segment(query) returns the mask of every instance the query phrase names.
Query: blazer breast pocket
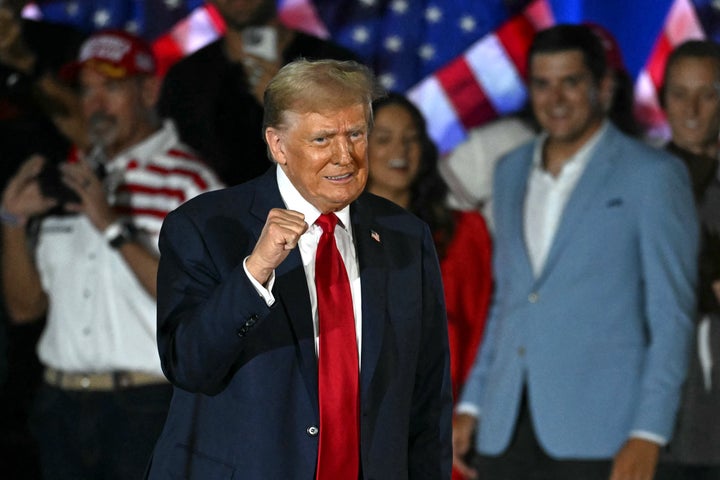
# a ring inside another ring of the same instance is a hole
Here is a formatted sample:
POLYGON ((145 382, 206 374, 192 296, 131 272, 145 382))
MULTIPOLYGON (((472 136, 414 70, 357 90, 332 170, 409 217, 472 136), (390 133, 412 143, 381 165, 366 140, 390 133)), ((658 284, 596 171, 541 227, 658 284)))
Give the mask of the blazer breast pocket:
POLYGON ((612 198, 608 200, 607 199, 606 206, 608 208, 615 208, 622 207, 624 203, 623 198, 617 197, 616 198, 612 198))

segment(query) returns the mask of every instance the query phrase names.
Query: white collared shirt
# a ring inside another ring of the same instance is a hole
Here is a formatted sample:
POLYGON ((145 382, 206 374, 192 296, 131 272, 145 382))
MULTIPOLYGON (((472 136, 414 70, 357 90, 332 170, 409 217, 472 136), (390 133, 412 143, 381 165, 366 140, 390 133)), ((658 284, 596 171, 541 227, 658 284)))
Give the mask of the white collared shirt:
POLYGON ((547 139, 547 134, 543 133, 538 139, 535 145, 532 162, 532 168, 528 181, 524 205, 524 238, 535 277, 539 275, 544 265, 567 202, 584 171, 601 137, 608 128, 607 121, 602 126, 564 165, 556 177, 544 169, 542 158, 543 147, 547 139))
MULTIPOLYGON (((316 353, 319 347, 319 329, 317 299, 315 280, 315 257, 317 248, 322 232, 322 228, 314 223, 322 213, 302 196, 290 181, 282 168, 277 166, 277 181, 281 196, 287 209, 297 211, 303 214, 309 226, 308 230, 300 237, 298 244, 303 264, 311 304, 316 353)), ((342 210, 335 212, 339 220, 335 230, 335 238, 338 249, 343 259, 350 284, 354 315, 358 354, 360 363, 362 328, 361 286, 358 261, 352 234, 352 228, 350 220, 350 207, 346 206, 342 210)), ((245 267, 245 271, 255 288, 270 307, 275 300, 272 293, 275 277, 273 272, 265 287, 255 280, 245 267)))

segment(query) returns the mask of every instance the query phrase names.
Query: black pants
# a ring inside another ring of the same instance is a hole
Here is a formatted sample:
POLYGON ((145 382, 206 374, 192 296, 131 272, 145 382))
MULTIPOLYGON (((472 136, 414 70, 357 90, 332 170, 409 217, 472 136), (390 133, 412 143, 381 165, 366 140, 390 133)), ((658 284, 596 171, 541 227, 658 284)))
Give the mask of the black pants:
POLYGON ((164 424, 172 394, 172 387, 168 385, 152 385, 105 392, 66 391, 44 384, 38 393, 31 421, 31 428, 38 442, 40 452, 42 473, 45 480, 133 480, 142 478, 156 441, 164 424))
POLYGON ((691 466, 668 463, 661 463, 658 468, 657 474, 654 480, 720 480, 720 466, 691 466))
POLYGON ((526 398, 523 394, 522 405, 513 438, 507 450, 499 456, 491 456, 479 455, 475 463, 481 480, 608 480, 613 463, 609 460, 557 460, 550 457, 544 452, 537 440, 533 429, 526 398))

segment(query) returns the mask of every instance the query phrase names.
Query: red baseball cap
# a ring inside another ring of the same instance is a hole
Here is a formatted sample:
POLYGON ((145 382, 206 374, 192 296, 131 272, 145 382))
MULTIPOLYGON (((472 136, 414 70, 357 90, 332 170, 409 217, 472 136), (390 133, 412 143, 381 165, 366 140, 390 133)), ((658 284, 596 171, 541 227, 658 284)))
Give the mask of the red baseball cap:
POLYGON ((77 60, 64 66, 59 73, 61 77, 71 81, 76 80, 80 70, 86 66, 109 78, 120 79, 138 75, 154 75, 157 70, 157 62, 149 45, 142 39, 123 30, 104 30, 91 35, 81 46, 77 60))
POLYGON ((588 27, 600 40, 605 51, 607 66, 614 71, 619 71, 626 70, 624 63, 620 47, 614 36, 604 27, 596 23, 590 22, 585 22, 584 25, 588 27))

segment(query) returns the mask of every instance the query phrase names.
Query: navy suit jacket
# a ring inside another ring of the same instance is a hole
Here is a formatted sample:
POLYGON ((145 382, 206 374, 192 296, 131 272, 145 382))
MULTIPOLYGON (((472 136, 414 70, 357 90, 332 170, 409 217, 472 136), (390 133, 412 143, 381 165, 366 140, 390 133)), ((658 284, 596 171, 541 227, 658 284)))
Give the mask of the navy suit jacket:
MULTIPOLYGON (((275 304, 269 308, 248 280, 241 263, 251 253, 271 208, 284 208, 273 169, 247 184, 198 196, 167 216, 160 237, 161 258, 158 277, 158 341, 163 370, 175 387, 167 422, 156 446, 148 478, 237 479, 314 479, 319 426, 317 364, 308 288, 299 251, 295 249, 276 270, 275 304)), ((361 406, 361 457, 362 479, 449 479, 451 459, 451 400, 446 322, 442 284, 433 243, 427 226, 389 201, 365 193, 350 206, 361 279, 362 305, 361 406)))
POLYGON ((503 452, 511 441, 524 387, 527 394, 536 437, 547 453, 561 459, 611 458, 634 431, 642 431, 670 439, 685 375, 693 326, 698 238, 698 226, 687 170, 676 158, 631 139, 610 125, 599 141, 564 210, 542 271, 534 275, 524 239, 524 202, 536 140, 506 155, 496 167, 494 180, 495 248, 493 262, 496 291, 481 350, 462 396, 462 402, 474 404, 481 413, 476 446, 489 456, 503 452))

